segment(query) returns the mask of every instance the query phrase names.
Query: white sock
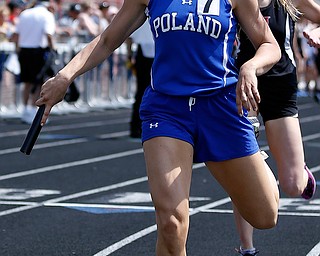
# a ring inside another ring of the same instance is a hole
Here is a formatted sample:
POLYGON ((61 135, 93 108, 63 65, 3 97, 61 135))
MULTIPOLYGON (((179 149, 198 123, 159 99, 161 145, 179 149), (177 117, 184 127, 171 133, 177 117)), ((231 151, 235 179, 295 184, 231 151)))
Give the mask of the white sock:
POLYGON ((256 252, 256 248, 252 247, 254 248, 247 249, 243 249, 240 245, 240 252, 243 254, 247 253, 252 254, 256 252))

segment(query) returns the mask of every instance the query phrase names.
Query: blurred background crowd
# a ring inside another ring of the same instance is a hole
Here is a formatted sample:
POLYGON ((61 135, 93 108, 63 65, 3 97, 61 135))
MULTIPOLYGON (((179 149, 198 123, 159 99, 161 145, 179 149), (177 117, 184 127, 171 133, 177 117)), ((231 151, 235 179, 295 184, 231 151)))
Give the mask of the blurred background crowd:
POLYGON ((310 30, 318 26, 317 24, 313 24, 308 20, 302 17, 301 17, 295 26, 296 30, 294 41, 294 51, 297 68, 298 82, 299 92, 300 96, 309 96, 313 97, 316 102, 320 104, 320 49, 315 48, 308 45, 303 35, 303 30, 310 30))
MULTIPOLYGON (((114 54, 97 68, 85 74, 75 81, 71 90, 65 98, 65 101, 57 105, 52 113, 61 114, 72 111, 89 111, 96 108, 106 108, 131 107, 133 103, 136 84, 132 60, 128 58, 128 45, 124 44, 116 50, 114 54)), ((122 0, 97 1, 69 1, 51 0, 47 6, 48 10, 54 14, 56 24, 56 29, 54 37, 54 48, 57 53, 54 60, 53 67, 54 71, 57 71, 91 40, 104 30, 119 10, 122 4, 122 0)), ((0 1, 0 118, 4 119, 9 118, 16 118, 22 115, 23 110, 22 99, 23 84, 19 80, 19 64, 16 52, 16 46, 12 37, 15 31, 20 13, 28 8, 33 8, 35 1, 12 0, 10 1, 0 1)), ((135 50, 135 45, 130 42, 130 57, 135 50)), ((30 123, 32 120, 23 120, 30 123)))

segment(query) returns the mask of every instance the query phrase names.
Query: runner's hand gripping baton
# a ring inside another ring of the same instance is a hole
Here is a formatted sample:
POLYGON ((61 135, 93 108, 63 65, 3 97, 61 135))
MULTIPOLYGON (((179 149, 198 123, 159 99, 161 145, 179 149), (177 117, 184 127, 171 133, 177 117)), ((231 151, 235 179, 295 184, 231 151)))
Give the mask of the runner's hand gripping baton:
POLYGON ((35 116, 23 143, 23 144, 20 149, 21 152, 27 154, 25 155, 30 155, 30 154, 37 139, 42 127, 41 124, 41 120, 44 113, 45 107, 45 105, 41 105, 37 111, 36 116, 35 116))

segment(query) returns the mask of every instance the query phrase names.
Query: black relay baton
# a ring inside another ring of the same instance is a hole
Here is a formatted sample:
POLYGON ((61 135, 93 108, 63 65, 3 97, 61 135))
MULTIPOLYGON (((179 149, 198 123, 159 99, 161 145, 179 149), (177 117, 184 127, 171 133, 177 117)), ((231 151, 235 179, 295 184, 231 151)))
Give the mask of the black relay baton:
POLYGON ((45 107, 45 105, 41 105, 37 111, 36 116, 35 116, 24 141, 23 144, 20 149, 21 152, 27 155, 31 155, 30 154, 37 139, 42 127, 41 124, 41 120, 44 113, 45 107))

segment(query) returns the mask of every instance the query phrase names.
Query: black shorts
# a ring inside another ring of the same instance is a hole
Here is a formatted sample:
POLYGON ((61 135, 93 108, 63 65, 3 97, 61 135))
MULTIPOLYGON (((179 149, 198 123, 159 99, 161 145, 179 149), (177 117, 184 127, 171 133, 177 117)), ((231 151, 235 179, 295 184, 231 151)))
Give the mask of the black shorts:
POLYGON ((273 120, 279 118, 293 116, 298 114, 297 99, 297 93, 298 89, 297 84, 297 79, 294 71, 293 73, 282 76, 259 77, 258 87, 261 98, 261 102, 259 105, 259 111, 263 119, 264 123, 269 120, 273 120))
POLYGON ((20 70, 21 68, 20 75, 20 80, 21 82, 34 83, 38 82, 40 83, 43 81, 37 81, 37 76, 40 72, 45 63, 45 57, 46 49, 40 48, 21 48, 19 54, 20 70))

